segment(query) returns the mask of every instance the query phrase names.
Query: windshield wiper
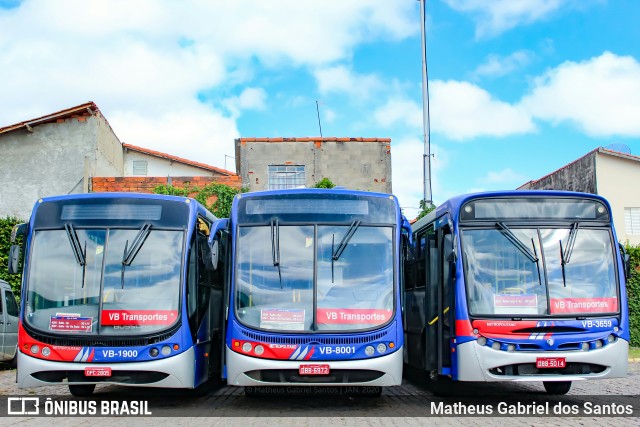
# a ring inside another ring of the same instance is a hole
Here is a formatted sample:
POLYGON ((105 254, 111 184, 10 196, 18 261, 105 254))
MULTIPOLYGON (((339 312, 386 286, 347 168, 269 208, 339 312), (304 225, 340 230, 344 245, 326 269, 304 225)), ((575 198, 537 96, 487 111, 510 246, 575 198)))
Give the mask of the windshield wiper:
POLYGON ((579 223, 575 222, 570 230, 566 246, 563 250, 562 241, 563 240, 559 240, 560 251, 561 263, 562 275, 564 287, 566 287, 566 276, 565 265, 569 263, 570 259, 575 243, 577 232, 579 227, 579 223))
POLYGON ((135 258, 148 237, 150 233, 151 225, 150 223, 145 223, 134 238, 132 243, 130 247, 128 245, 128 239, 125 243, 122 262, 121 263, 121 288, 124 289, 124 278, 125 268, 131 264, 135 258))
MULTIPOLYGON (((530 249, 523 244, 520 240, 505 224, 501 222, 497 222, 496 225, 501 233, 516 247, 532 262, 538 263, 538 259, 536 254, 532 253, 530 249)), ((535 251, 535 244, 534 249, 535 251)))
POLYGON ((360 220, 354 220, 351 224, 349 228, 343 237, 337 249, 334 249, 335 239, 335 234, 332 234, 332 248, 331 267, 331 271, 332 283, 334 283, 334 262, 338 260, 346 248, 349 241, 359 226, 361 222, 360 220))
POLYGON ((570 258, 574 247, 577 233, 579 227, 579 223, 575 222, 572 227, 569 234, 567 245, 563 254, 563 263, 567 265, 570 261, 570 258))
POLYGON ((73 251, 76 261, 82 268, 82 289, 85 284, 86 260, 86 240, 84 246, 84 251, 81 245, 77 234, 72 224, 64 224, 65 230, 73 251))
POLYGON ((345 234, 335 251, 332 255, 332 260, 337 261, 345 250, 348 243, 356 231, 359 226, 360 226, 361 222, 360 220, 354 220, 345 234))
POLYGON ((273 217, 271 220, 271 236, 272 254, 273 266, 277 267, 280 285, 282 290, 283 287, 281 274, 280 261, 279 231, 279 221, 277 217, 273 217))

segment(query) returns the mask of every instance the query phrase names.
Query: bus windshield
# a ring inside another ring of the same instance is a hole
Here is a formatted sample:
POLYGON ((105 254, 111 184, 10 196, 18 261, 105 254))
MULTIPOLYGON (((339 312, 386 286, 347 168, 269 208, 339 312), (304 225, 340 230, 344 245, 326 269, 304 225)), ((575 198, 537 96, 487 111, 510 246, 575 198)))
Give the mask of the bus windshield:
POLYGON ((130 254, 125 265, 124 258, 130 251, 134 242, 140 235, 140 229, 104 228, 76 228, 64 230, 37 230, 34 236, 28 274, 25 321, 31 326, 40 330, 58 333, 69 333, 123 335, 153 332, 168 328, 176 322, 179 316, 180 272, 184 231, 149 229, 146 238, 137 245, 135 254, 130 254), (78 245, 70 244, 70 240, 77 241, 78 245))
POLYGON ((349 331, 369 329, 385 324, 391 319, 393 311, 393 228, 389 226, 373 226, 354 221, 346 224, 323 225, 319 224, 295 225, 285 225, 243 226, 239 228, 236 280, 236 310, 239 320, 248 326, 264 329, 301 332, 322 331, 349 331))
POLYGON ((509 234, 499 224, 494 228, 467 228, 461 230, 461 243, 465 274, 467 296, 470 315, 481 315, 516 317, 555 316, 583 316, 591 314, 617 313, 619 309, 615 259, 611 236, 608 229, 580 228, 576 224, 563 228, 520 228, 508 226, 509 234))

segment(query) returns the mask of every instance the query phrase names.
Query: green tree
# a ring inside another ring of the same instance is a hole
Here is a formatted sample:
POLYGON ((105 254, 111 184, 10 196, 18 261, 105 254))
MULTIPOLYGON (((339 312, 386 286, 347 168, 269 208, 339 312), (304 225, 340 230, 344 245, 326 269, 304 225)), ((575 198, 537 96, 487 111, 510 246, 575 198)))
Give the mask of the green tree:
POLYGON ((26 221, 13 217, 8 217, 4 218, 0 218, 0 279, 4 280, 9 283, 17 298, 19 299, 21 286, 22 274, 8 274, 8 260, 9 250, 11 245, 10 240, 10 236, 14 225, 21 223, 26 221))
POLYGON ((161 185, 154 188, 153 192, 157 194, 173 195, 187 197, 191 196, 203 205, 216 216, 220 218, 228 218, 230 214, 232 202, 236 194, 247 191, 244 189, 239 190, 224 184, 211 183, 201 188, 197 186, 189 186, 182 188, 175 187, 170 185, 161 185), (210 203, 212 196, 215 196, 215 200, 210 203))
POLYGON ((629 308, 629 314, 631 341, 631 346, 640 347, 640 246, 633 246, 626 243, 625 248, 630 257, 631 274, 626 283, 628 304, 629 308))
POLYGON ((421 210, 417 217, 416 216, 416 220, 418 220, 425 216, 436 208, 436 207, 433 203, 429 202, 428 203, 424 200, 420 200, 419 206, 421 210))
POLYGON ((328 189, 334 188, 336 186, 330 179, 325 177, 326 178, 323 178, 314 185, 313 188, 317 188, 328 189))

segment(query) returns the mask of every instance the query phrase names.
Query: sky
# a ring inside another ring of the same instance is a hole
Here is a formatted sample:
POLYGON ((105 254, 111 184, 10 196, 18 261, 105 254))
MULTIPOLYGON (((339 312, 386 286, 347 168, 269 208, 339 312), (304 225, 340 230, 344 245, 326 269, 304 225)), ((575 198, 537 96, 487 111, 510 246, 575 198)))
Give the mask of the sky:
MULTIPOLYGON (((0 0, 0 128, 91 101, 96 103, 121 141, 233 170, 235 137, 295 137, 320 136, 317 107, 323 136, 391 138, 392 184, 407 217, 414 217, 423 195, 423 162, 424 146, 420 2, 415 0, 135 0, 0 0)), ((539 178, 601 146, 624 143, 635 156, 640 154, 640 0, 426 0, 426 28, 429 101, 432 199, 436 205, 453 196, 474 191, 512 189, 539 178)))

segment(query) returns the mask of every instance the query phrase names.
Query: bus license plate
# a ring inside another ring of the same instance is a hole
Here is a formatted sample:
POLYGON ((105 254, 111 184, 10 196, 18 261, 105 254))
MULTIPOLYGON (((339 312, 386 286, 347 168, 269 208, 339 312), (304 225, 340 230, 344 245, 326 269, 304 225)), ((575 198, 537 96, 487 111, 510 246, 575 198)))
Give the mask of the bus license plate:
POLYGON ((306 364, 299 366, 299 375, 327 375, 331 372, 328 364, 306 364))
POLYGON ((565 358, 555 358, 550 357, 546 358, 536 358, 536 368, 566 368, 566 362, 565 358))
POLYGON ((96 368, 85 368, 84 373, 86 377, 111 377, 112 373, 112 371, 110 367, 100 367, 96 368))

